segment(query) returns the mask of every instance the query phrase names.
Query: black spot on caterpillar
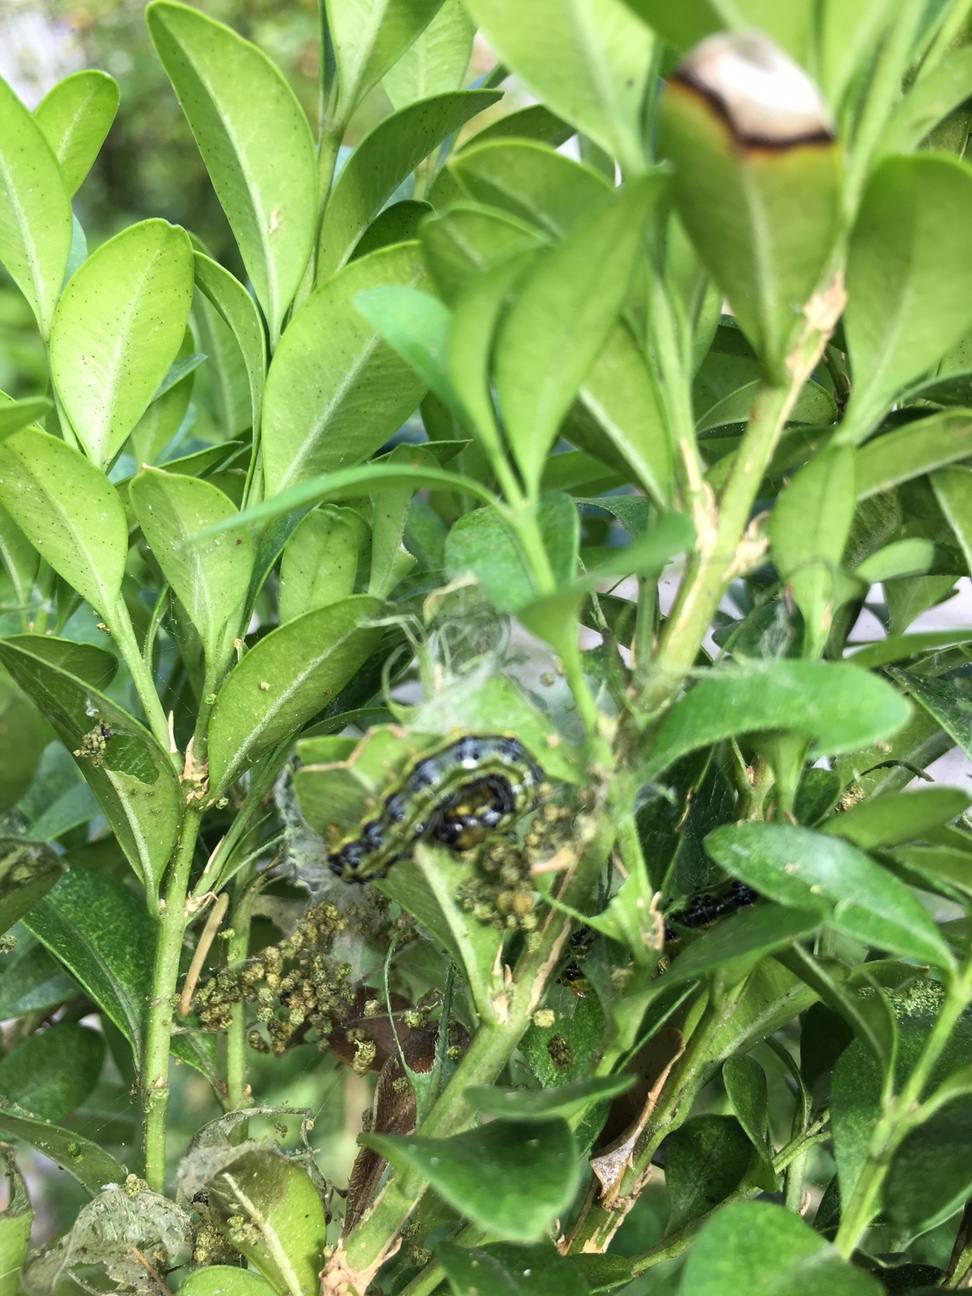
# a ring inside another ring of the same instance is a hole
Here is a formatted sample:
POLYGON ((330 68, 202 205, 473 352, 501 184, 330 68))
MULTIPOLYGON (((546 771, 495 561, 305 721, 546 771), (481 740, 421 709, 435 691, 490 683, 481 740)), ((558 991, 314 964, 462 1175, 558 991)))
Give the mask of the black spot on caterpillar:
POLYGON ((466 851, 486 840, 492 833, 504 830, 535 807, 543 772, 521 743, 510 735, 466 735, 438 752, 415 761, 385 795, 377 811, 328 854, 330 870, 347 882, 362 882, 383 877, 397 860, 409 856, 418 840, 429 839, 455 851, 466 851))
POLYGON ((727 883, 693 893, 681 909, 670 913, 666 925, 666 937, 673 940, 675 934, 669 923, 692 929, 706 926, 720 918, 755 903, 759 898, 758 893, 746 884, 736 879, 731 879, 727 883))

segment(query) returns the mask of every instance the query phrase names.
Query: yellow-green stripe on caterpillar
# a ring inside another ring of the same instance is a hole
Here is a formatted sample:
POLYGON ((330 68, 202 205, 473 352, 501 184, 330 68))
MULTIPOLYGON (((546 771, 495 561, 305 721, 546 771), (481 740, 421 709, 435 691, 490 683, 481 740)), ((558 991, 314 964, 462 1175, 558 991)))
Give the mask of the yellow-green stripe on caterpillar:
POLYGON ((347 882, 362 882, 383 877, 394 862, 411 854, 417 841, 428 839, 456 851, 468 850, 484 841, 491 834, 505 829, 536 806, 542 771, 523 746, 515 737, 500 735, 466 735, 438 752, 417 760, 385 795, 376 814, 363 823, 328 854, 330 870, 347 882))

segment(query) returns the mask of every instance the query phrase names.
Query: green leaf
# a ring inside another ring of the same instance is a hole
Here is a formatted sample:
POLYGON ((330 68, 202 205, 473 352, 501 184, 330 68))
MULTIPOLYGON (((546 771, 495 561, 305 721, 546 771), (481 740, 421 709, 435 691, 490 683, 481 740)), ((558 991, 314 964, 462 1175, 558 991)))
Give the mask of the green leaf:
POLYGON ((259 641, 227 676, 213 707, 209 738, 211 796, 220 796, 259 755, 287 738, 327 706, 329 700, 350 680, 376 646, 381 630, 367 626, 369 620, 378 616, 383 608, 381 601, 367 596, 354 596, 305 614, 281 626, 259 641))
POLYGON ((878 550, 854 569, 854 576, 869 585, 905 576, 925 574, 936 565, 936 548, 932 541, 914 537, 891 542, 878 550))
POLYGON ((263 423, 263 438, 267 495, 277 495, 295 483, 363 461, 373 454, 417 407, 426 385, 379 335, 355 306, 355 297, 369 289, 396 284, 417 285, 424 275, 417 244, 405 244, 383 249, 349 264, 332 280, 315 291, 290 324, 271 365, 267 379, 263 423))
POLYGON ((910 792, 889 792, 862 802, 831 818, 819 828, 821 832, 847 839, 864 850, 923 839, 928 831, 954 819, 968 807, 972 797, 959 789, 944 787, 923 787, 910 792))
POLYGON ((685 1296, 725 1296, 726 1292, 744 1288, 749 1296, 776 1296, 785 1291, 799 1292, 801 1296, 881 1296, 883 1289, 877 1278, 847 1261, 799 1216, 770 1202, 745 1202, 729 1204, 704 1225, 690 1251, 681 1283, 685 1296))
POLYGON ((107 619, 113 617, 122 582, 128 549, 128 530, 123 506, 112 483, 79 452, 57 438, 28 426, 0 443, 0 500, 33 545, 61 577, 107 619))
POLYGON ((73 74, 55 85, 36 108, 34 115, 59 163, 65 187, 69 195, 73 195, 83 182, 100 151, 117 112, 120 95, 119 85, 112 77, 102 71, 88 69, 73 74))
POLYGON ((94 1197, 109 1183, 121 1184, 125 1180, 126 1170, 113 1156, 97 1144, 71 1130, 65 1129, 15 1109, 0 1109, 0 1131, 33 1147, 69 1173, 94 1197))
POLYGON ((317 179, 314 146, 308 120, 283 75, 257 47, 228 28, 194 9, 166 0, 156 0, 146 11, 149 30, 160 59, 177 94, 237 242, 245 266, 269 323, 272 346, 279 337, 284 317, 302 277, 311 252, 316 223, 317 179))
MULTIPOLYGON (((515 533, 502 516, 492 509, 484 508, 466 514, 453 525, 446 540, 446 570, 453 580, 469 573, 475 575, 490 598, 501 611, 515 611, 532 601, 536 595, 530 569, 520 549, 515 533)), ((576 507, 568 496, 554 492, 541 496, 537 510, 537 522, 558 586, 567 585, 573 580, 576 570, 579 523, 576 507)))
POLYGON ((959 543, 967 568, 972 562, 972 469, 953 467, 933 473, 931 483, 940 506, 959 543))
POLYGON ((822 917, 819 907, 789 908, 760 904, 727 917, 697 939, 673 960, 664 980, 670 984, 699 979, 715 973, 721 974, 724 983, 736 983, 766 956, 810 935, 821 925, 822 917))
POLYGON ((421 226, 420 237, 426 262, 442 298, 450 305, 456 305, 462 294, 474 284, 482 272, 494 266, 499 274, 505 261, 538 248, 544 241, 541 235, 524 222, 492 209, 475 207, 468 204, 457 204, 446 212, 428 217, 421 226))
POLYGON ((384 77, 384 89, 395 109, 399 110, 415 101, 458 90, 462 87, 471 55, 475 30, 460 0, 446 0, 431 22, 384 77))
MULTIPOLYGON (((324 1209, 312 1179, 298 1164, 270 1149, 250 1145, 228 1160, 206 1181, 210 1210, 230 1241, 279 1293, 312 1293, 317 1287, 322 1252, 327 1237, 324 1209)), ((259 1296, 250 1289, 241 1296, 259 1296)))
POLYGON ((45 416, 52 409, 51 401, 42 397, 31 397, 16 401, 8 399, 0 403, 0 442, 8 436, 45 416))
POLYGON ((438 299, 417 289, 403 285, 373 289, 359 295, 354 303, 381 337, 400 355, 445 404, 455 406, 458 402, 445 368, 445 355, 450 333, 451 313, 438 299))
POLYGON ((671 1205, 667 1233, 676 1232, 692 1221, 708 1213, 736 1189, 754 1159, 754 1150, 746 1133, 735 1117, 705 1114, 691 1118, 665 1140, 666 1184, 671 1205))
POLYGON ((972 96, 972 50, 960 48, 949 55, 936 67, 932 68, 912 86, 892 114, 886 126, 879 145, 879 156, 912 153, 937 124, 972 96))
POLYGON ((913 698, 942 728, 949 736, 967 755, 972 756, 972 700, 953 682, 895 668, 889 668, 888 674, 906 688, 913 698))
POLYGON ((963 410, 942 412, 909 424, 873 439, 855 454, 855 477, 859 499, 865 499, 890 489, 894 486, 938 469, 972 454, 972 411, 963 410))
POLYGON ((851 237, 847 265, 848 303, 844 318, 855 383, 846 418, 836 438, 843 445, 863 441, 893 401, 895 394, 922 374, 972 326, 972 175, 964 165, 942 156, 919 154, 886 159, 870 176, 851 237))
POLYGON ((509 1120, 535 1121, 558 1116, 569 1117, 584 1110, 594 1103, 615 1097, 628 1091, 636 1082, 636 1076, 624 1074, 608 1077, 577 1080, 559 1087, 548 1089, 513 1089, 496 1086, 474 1086, 465 1091, 466 1101, 477 1110, 509 1120))
POLYGON ((705 841, 706 850, 721 867, 779 904, 808 909, 825 907, 826 921, 838 931, 863 943, 945 968, 953 965, 953 957, 929 914, 908 887, 849 843, 801 827, 760 823, 741 823, 718 828, 705 841))
POLYGON ((50 729, 29 699, 4 671, 0 671, 0 814, 9 810, 29 791, 38 770, 43 752, 51 738, 50 729))
POLYGON ((178 353, 186 331, 192 295, 193 266, 191 245, 185 231, 162 220, 147 220, 122 231, 92 254, 72 277, 58 305, 51 336, 51 372, 63 406, 87 455, 100 468, 107 468, 157 392, 178 353))
POLYGON ((895 11, 889 0, 826 0, 821 8, 820 23, 820 45, 821 83, 831 104, 838 105, 870 49, 874 48, 880 39, 889 18, 895 11))
POLYGON ((391 195, 423 160, 448 137, 460 129, 468 120, 500 99, 500 91, 477 90, 444 94, 409 105, 382 119, 356 147, 336 180, 325 210, 318 247, 317 283, 326 282, 348 260, 363 232, 391 195))
POLYGON ((765 1071, 755 1059, 747 1055, 734 1055, 723 1063, 722 1077, 732 1109, 760 1159, 760 1182, 766 1191, 776 1191, 777 1177, 772 1162, 773 1148, 769 1130, 768 1105, 768 1089, 765 1071))
POLYGON ((780 660, 727 668, 702 680, 667 713, 659 729, 645 776, 653 778, 684 754, 741 733, 778 729, 799 733, 816 740, 822 752, 832 754, 855 749, 888 737, 903 726, 910 714, 906 702, 882 678, 857 671, 845 664, 780 660))
POLYGON ((100 690, 106 689, 115 677, 118 665, 118 658, 107 650, 90 643, 80 643, 50 635, 32 635, 22 637, 10 636, 10 641, 18 643, 35 658, 49 665, 52 669, 65 672, 100 690))
POLYGON ((450 170, 463 189, 473 198, 537 229, 550 239, 558 241, 608 203, 614 189, 599 173, 558 153, 551 147, 527 140, 502 138, 471 145, 458 153, 450 162, 450 170))
POLYGON ((5 932, 33 908, 61 878, 64 868, 60 857, 55 850, 43 843, 22 838, 2 836, 0 840, 0 932, 5 932))
POLYGON ((45 342, 50 335, 55 308, 64 281, 73 235, 73 222, 70 200, 57 159, 40 127, 6 82, 0 78, 0 261, 28 301, 45 342))
POLYGON ((11 1148, 7 1146, 0 1149, 4 1164, 8 1187, 7 1204, 0 1214, 0 1296, 15 1296, 20 1288, 20 1274, 28 1255, 33 1215, 26 1185, 19 1171, 11 1148))
POLYGON ((830 127, 827 111, 807 75, 766 39, 758 44, 747 33, 724 47, 717 58, 709 50, 690 54, 667 85, 662 107, 661 150, 674 164, 673 194, 676 208, 702 264, 731 303, 733 314, 762 362, 775 377, 782 374, 784 359, 801 324, 801 310, 818 286, 840 230, 842 157, 835 141, 828 138, 830 127), (786 112, 775 116, 768 103, 742 89, 761 77, 771 78, 781 97, 788 91, 804 112, 799 124, 788 128, 786 112))
POLYGON ((572 1201, 579 1181, 578 1155, 573 1136, 565 1120, 559 1118, 535 1123, 498 1121, 445 1139, 373 1134, 360 1135, 360 1143, 376 1151, 398 1169, 419 1173, 449 1205, 483 1228, 516 1242, 537 1241, 572 1201))
POLYGON ((25 635, 0 640, 0 660, 40 707, 76 761, 114 829, 119 843, 150 895, 155 894, 179 833, 184 796, 170 757, 143 726, 115 702, 64 667, 53 663, 49 653, 37 647, 41 636, 25 635))
POLYGON ((195 284, 212 305, 233 335, 244 361, 250 393, 251 413, 251 425, 255 430, 260 426, 266 371, 266 340, 258 309, 251 296, 239 281, 215 261, 197 251, 194 255, 195 284))
POLYGON ((393 244, 418 240, 423 219, 432 215, 434 210, 429 202, 416 200, 400 200, 385 207, 370 223, 355 246, 351 259, 356 259, 393 244))
POLYGON ((839 570, 855 510, 854 451, 845 447, 825 450, 814 457, 782 491, 771 514, 769 528, 773 559, 804 617, 807 637, 806 656, 817 658, 825 646, 837 597, 839 570))
POLYGON ((246 531, 187 546, 185 542, 200 529, 239 515, 233 503, 216 487, 201 479, 145 468, 130 484, 130 499, 146 539, 167 580, 201 636, 209 668, 216 673, 224 667, 239 629, 239 616, 245 601, 254 562, 254 543, 246 531))
POLYGON ((0 1060, 0 1098, 47 1121, 57 1121, 74 1111, 87 1099, 99 1079, 105 1055, 104 1037, 97 1032, 72 1022, 59 1022, 48 1029, 30 1036, 17 1045, 0 1060))
POLYGON ((900 1234, 909 1240, 935 1227, 959 1211, 972 1193, 972 1166, 965 1152, 972 1133, 972 1106, 959 1101, 935 1113, 907 1136, 894 1155, 882 1193, 883 1213, 900 1234))
POLYGON ((528 10, 514 0, 466 0, 470 13, 502 60, 539 100, 598 144, 631 175, 643 170, 642 115, 653 45, 651 34, 619 0, 533 0, 528 10))
POLYGON ((500 327, 496 345, 495 380, 510 446, 531 495, 536 492, 543 467, 564 418, 613 327, 627 295, 646 220, 660 196, 663 180, 655 175, 625 189, 614 203, 579 225, 559 247, 539 257, 522 284, 516 301, 500 327), (574 326, 579 313, 584 314, 585 326, 581 331, 574 326))
POLYGON ((369 529, 360 514, 353 509, 326 506, 308 514, 296 529, 287 544, 281 562, 279 586, 279 620, 282 625, 309 611, 332 604, 353 594, 359 562, 368 556, 369 529))
POLYGON ((912 657, 924 655, 931 650, 950 647, 972 641, 972 628, 958 627, 950 630, 932 631, 890 636, 859 648, 846 658, 847 662, 870 669, 912 657))
POLYGON ((273 1296, 275 1289, 264 1279, 255 1272, 228 1265, 213 1265, 194 1270, 186 1279, 179 1290, 187 1296, 273 1296))
POLYGON ((332 95, 331 111, 334 119, 343 128, 369 89, 381 80, 430 23, 442 4, 442 0, 411 0, 406 6, 391 0, 324 0, 328 37, 337 69, 337 93, 332 95))
POLYGON ((454 1296, 581 1296, 587 1296, 589 1288, 574 1258, 561 1256, 553 1245, 546 1241, 532 1246, 519 1246, 500 1242, 477 1248, 466 1248, 444 1241, 436 1249, 436 1256, 446 1273, 454 1296))
POLYGON ((488 140, 513 138, 531 140, 547 144, 558 150, 574 133, 574 129, 541 104, 533 104, 504 115, 482 127, 470 140, 460 145, 461 149, 484 143, 488 140))
POLYGON ((78 984, 36 939, 20 924, 13 929, 17 945, 0 959, 0 1008, 5 1020, 31 1012, 50 1008, 82 993, 78 984))

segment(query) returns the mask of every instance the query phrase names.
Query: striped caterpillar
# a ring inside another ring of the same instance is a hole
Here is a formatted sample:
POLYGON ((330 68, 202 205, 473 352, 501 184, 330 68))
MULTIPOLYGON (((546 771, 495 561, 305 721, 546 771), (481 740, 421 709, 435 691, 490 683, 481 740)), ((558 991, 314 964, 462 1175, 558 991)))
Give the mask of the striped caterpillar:
POLYGON ((430 840, 457 852, 469 850, 497 831, 502 831, 536 807, 542 771, 521 743, 511 735, 466 735, 438 752, 415 761, 383 797, 378 810, 328 853, 330 870, 346 882, 363 882, 384 877, 395 861, 410 856, 418 840, 430 840))

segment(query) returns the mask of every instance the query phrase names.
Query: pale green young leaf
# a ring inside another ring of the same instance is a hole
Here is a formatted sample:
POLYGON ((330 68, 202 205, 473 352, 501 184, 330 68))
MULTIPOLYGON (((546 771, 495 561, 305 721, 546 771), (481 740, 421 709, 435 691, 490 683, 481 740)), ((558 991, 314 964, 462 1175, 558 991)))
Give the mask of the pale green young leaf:
POLYGON ((211 304, 234 337, 244 361, 250 394, 251 416, 250 426, 259 430, 266 377, 266 339, 258 308, 250 295, 239 281, 215 261, 197 251, 194 255, 195 284, 211 304))
POLYGON ((494 209, 458 203, 441 215, 437 214, 425 220, 419 233, 426 262, 437 289, 446 303, 453 307, 484 271, 497 267, 516 256, 536 249, 546 241, 528 224, 494 209))
POLYGON ((959 543, 967 566, 972 570, 972 470, 962 467, 950 467, 934 473, 931 477, 931 482, 940 506, 959 543))
POLYGON ((229 1265, 212 1265, 196 1269, 187 1278, 180 1289, 188 1296, 276 1296, 276 1289, 256 1272, 229 1265))
POLYGON ((330 105, 333 120, 345 126, 354 109, 371 87, 381 80, 430 23, 442 5, 443 0, 342 0, 322 0, 327 23, 327 36, 332 49, 337 73, 337 88, 330 105))
POLYGON ((183 344, 191 304, 193 267, 191 246, 185 231, 155 218, 130 227, 101 246, 74 274, 58 305, 51 337, 51 371, 63 406, 89 458, 98 468, 107 468, 154 397, 183 344))
POLYGON ((472 144, 453 157, 449 169, 465 192, 476 201, 494 207, 537 228, 550 239, 558 240, 609 201, 613 186, 599 173, 559 153, 549 146, 528 140, 498 138, 472 144))
POLYGON ((411 104, 381 120, 356 147, 337 179, 325 210, 319 239, 316 278, 318 283, 324 283, 349 259, 359 238, 390 196, 423 159, 471 118, 496 102, 501 96, 498 91, 478 90, 443 94, 411 104))
POLYGON ((27 427, 0 442, 0 501, 46 562, 104 617, 112 618, 120 591, 128 550, 128 533, 124 510, 114 485, 77 450, 49 434, 27 427))
POLYGON ((577 227, 562 244, 538 259, 527 275, 514 304, 500 327, 496 344, 495 379, 509 444, 530 492, 535 493, 544 464, 562 422, 613 327, 630 288, 630 280, 641 247, 645 222, 662 193, 663 180, 658 176, 646 178, 623 190, 616 201, 577 227), (576 318, 583 312, 585 327, 576 329, 576 318))
POLYGON ((119 103, 120 91, 117 82, 105 72, 87 69, 67 77, 52 88, 38 106, 34 115, 58 161, 68 194, 73 195, 81 185, 98 155, 115 117, 119 103))
POLYGON ((630 176, 646 169, 642 131, 643 101, 652 64, 653 36, 620 0, 533 0, 527 8, 515 0, 466 0, 470 13, 502 60, 538 99, 593 140, 612 157, 619 159, 630 176))
POLYGON ((141 528, 165 577, 201 636, 209 666, 215 671, 224 666, 234 638, 243 627, 238 625, 249 585, 254 559, 254 541, 247 531, 218 536, 188 547, 185 542, 201 529, 236 516, 238 511, 218 487, 197 478, 145 467, 130 485, 130 499, 141 528))
POLYGON ((361 514, 353 509, 331 505, 309 513, 296 529, 287 544, 281 560, 279 587, 279 620, 282 625, 305 613, 338 601, 353 594, 360 557, 368 558, 369 529, 361 514))
POLYGON ((29 397, 16 401, 0 394, 0 441, 44 417, 52 407, 51 401, 43 397, 29 397))
POLYGON ((866 187, 850 241, 847 266, 848 302, 844 319, 853 372, 853 392, 845 421, 836 436, 839 443, 856 444, 866 438, 899 392, 927 370, 972 326, 972 172, 962 164, 942 156, 920 154, 888 158, 873 172, 866 187))
POLYGON ((268 372, 263 417, 263 445, 267 496, 276 495, 298 482, 361 462, 374 453, 415 409, 425 390, 425 385, 356 308, 355 299, 369 289, 397 284, 419 286, 424 272, 417 244, 404 244, 380 250, 351 264, 311 295, 288 329, 268 372))
POLYGON ((462 89, 471 54, 475 30, 460 0, 446 0, 431 22, 384 77, 384 88, 394 108, 400 109, 415 101, 462 89))
POLYGON ((192 8, 166 0, 157 0, 146 11, 150 34, 184 111, 240 249, 241 256, 269 322, 272 344, 279 337, 284 317, 310 258, 316 223, 317 179, 314 146, 307 118, 284 77, 260 50, 225 26, 192 8))
POLYGON ((72 242, 73 226, 70 198, 57 160, 40 126, 5 81, 0 78, 0 261, 30 304, 43 339, 49 338, 56 304, 63 284, 72 242))
POLYGON ((7 1205, 0 1214, 0 1296, 15 1296, 20 1288, 20 1273, 26 1261, 30 1246, 32 1221, 34 1216, 26 1185, 20 1173, 11 1146, 0 1147, 7 1183, 7 1205))
POLYGON ((438 299, 425 292, 406 286, 391 286, 367 291, 355 298, 355 304, 376 330, 413 369, 444 404, 456 406, 457 402, 445 365, 445 355, 450 335, 451 313, 438 299))

